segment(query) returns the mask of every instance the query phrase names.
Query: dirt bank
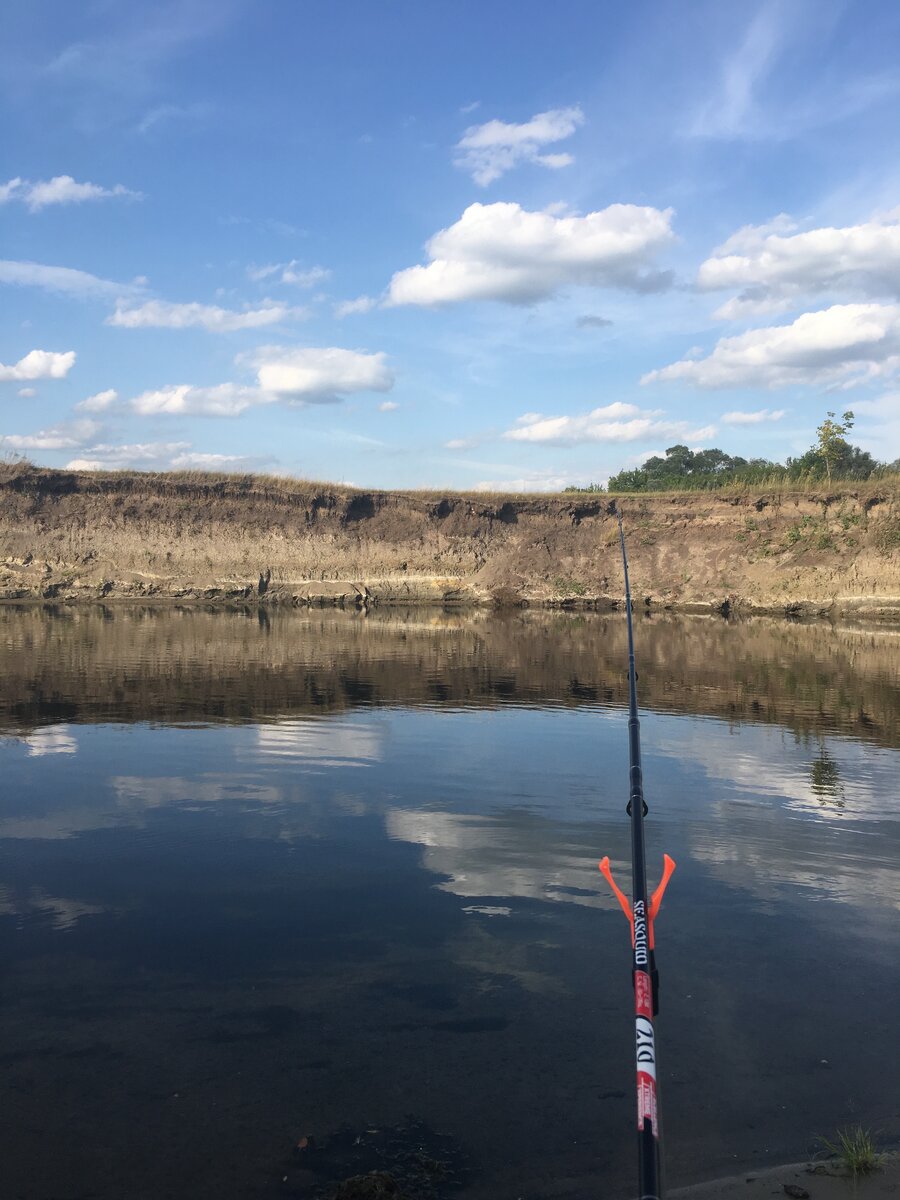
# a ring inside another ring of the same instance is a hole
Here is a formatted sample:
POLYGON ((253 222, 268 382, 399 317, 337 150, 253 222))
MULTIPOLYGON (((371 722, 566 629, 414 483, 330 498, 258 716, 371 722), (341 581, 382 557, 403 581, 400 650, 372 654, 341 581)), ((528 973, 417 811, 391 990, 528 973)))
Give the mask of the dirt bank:
MULTIPOLYGON (((0 468, 0 599, 88 600, 106 598, 200 599, 239 602, 358 605, 417 602, 602 606, 619 602, 622 586, 611 498, 603 495, 567 494, 555 496, 372 492, 276 478, 54 471, 17 464, 0 468)), ((687 609, 900 616, 900 485, 893 479, 810 492, 704 493, 624 497, 634 595, 643 606, 687 609)))

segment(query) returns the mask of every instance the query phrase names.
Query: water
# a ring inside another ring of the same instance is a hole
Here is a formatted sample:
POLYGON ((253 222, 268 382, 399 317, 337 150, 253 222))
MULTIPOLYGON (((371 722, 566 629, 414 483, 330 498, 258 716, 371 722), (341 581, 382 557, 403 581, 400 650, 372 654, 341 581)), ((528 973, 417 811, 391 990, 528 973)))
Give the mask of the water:
MULTIPOLYGON (((0 963, 0 1121, 5 1196, 36 1200, 257 1200, 332 1194, 338 1179, 381 1167, 403 1177, 412 1195, 467 1199, 630 1196, 635 1172, 628 929, 595 866, 605 852, 628 885, 625 623, 621 615, 249 613, 132 609, 0 609, 0 963)), ((666 849, 679 862, 659 923, 661 1081, 670 1186, 805 1155, 839 1124, 861 1122, 896 1138, 898 1121, 898 780, 900 630, 656 617, 636 623, 651 880, 666 849)))

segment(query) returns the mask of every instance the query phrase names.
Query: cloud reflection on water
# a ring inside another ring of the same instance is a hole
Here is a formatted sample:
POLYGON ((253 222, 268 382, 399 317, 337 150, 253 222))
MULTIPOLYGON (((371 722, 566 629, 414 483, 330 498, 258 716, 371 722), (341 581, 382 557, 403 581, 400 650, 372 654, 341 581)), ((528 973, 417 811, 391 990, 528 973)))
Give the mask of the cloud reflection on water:
POLYGON ((19 739, 27 748, 27 754, 31 757, 39 757, 52 754, 75 754, 78 749, 78 744, 70 726, 63 724, 40 728, 28 735, 23 735, 19 739))
POLYGON ((256 727, 256 750, 261 757, 303 761, 306 766, 325 768, 368 765, 383 759, 384 726, 370 722, 365 724, 325 718, 316 720, 290 719, 277 722, 261 724, 256 727))

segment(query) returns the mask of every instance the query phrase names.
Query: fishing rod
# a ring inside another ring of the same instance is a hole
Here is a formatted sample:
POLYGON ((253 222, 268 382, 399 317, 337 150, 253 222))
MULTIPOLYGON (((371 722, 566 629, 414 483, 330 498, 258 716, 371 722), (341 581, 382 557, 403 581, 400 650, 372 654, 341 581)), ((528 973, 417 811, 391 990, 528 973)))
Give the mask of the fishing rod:
POLYGON ((661 1172, 661 1140, 654 1019, 659 1012, 659 982, 655 959, 654 920, 659 911, 664 893, 677 864, 665 853, 662 880, 648 901, 644 840, 644 818, 648 812, 643 793, 639 718, 638 714, 631 597, 625 539, 621 512, 616 508, 624 573, 629 665, 629 720, 630 793, 626 811, 631 819, 632 849, 632 904, 613 879, 608 856, 598 864, 630 924, 633 952, 632 969, 635 1009, 636 1076, 639 1171, 639 1200, 660 1200, 662 1195, 661 1172))

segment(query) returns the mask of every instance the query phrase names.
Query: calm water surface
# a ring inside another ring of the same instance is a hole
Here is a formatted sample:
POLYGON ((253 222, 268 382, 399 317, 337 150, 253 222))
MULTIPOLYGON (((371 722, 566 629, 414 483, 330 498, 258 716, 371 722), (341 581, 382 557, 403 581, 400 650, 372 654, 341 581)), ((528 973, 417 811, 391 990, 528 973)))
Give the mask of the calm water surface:
MULTIPOLYGON (((340 1178, 382 1167, 402 1177, 412 1197, 628 1197, 635 1175, 628 931, 595 866, 605 852, 628 881, 625 631, 622 615, 278 614, 126 609, 0 609, 0 1107, 2 1196, 34 1200, 261 1200, 332 1195, 340 1178)), ((803 1156, 839 1124, 860 1122, 898 1137, 897 1051, 900 710, 900 629, 653 617, 636 625, 652 878, 666 849, 679 862, 658 927, 662 990, 659 1032, 669 1185, 803 1156)))

